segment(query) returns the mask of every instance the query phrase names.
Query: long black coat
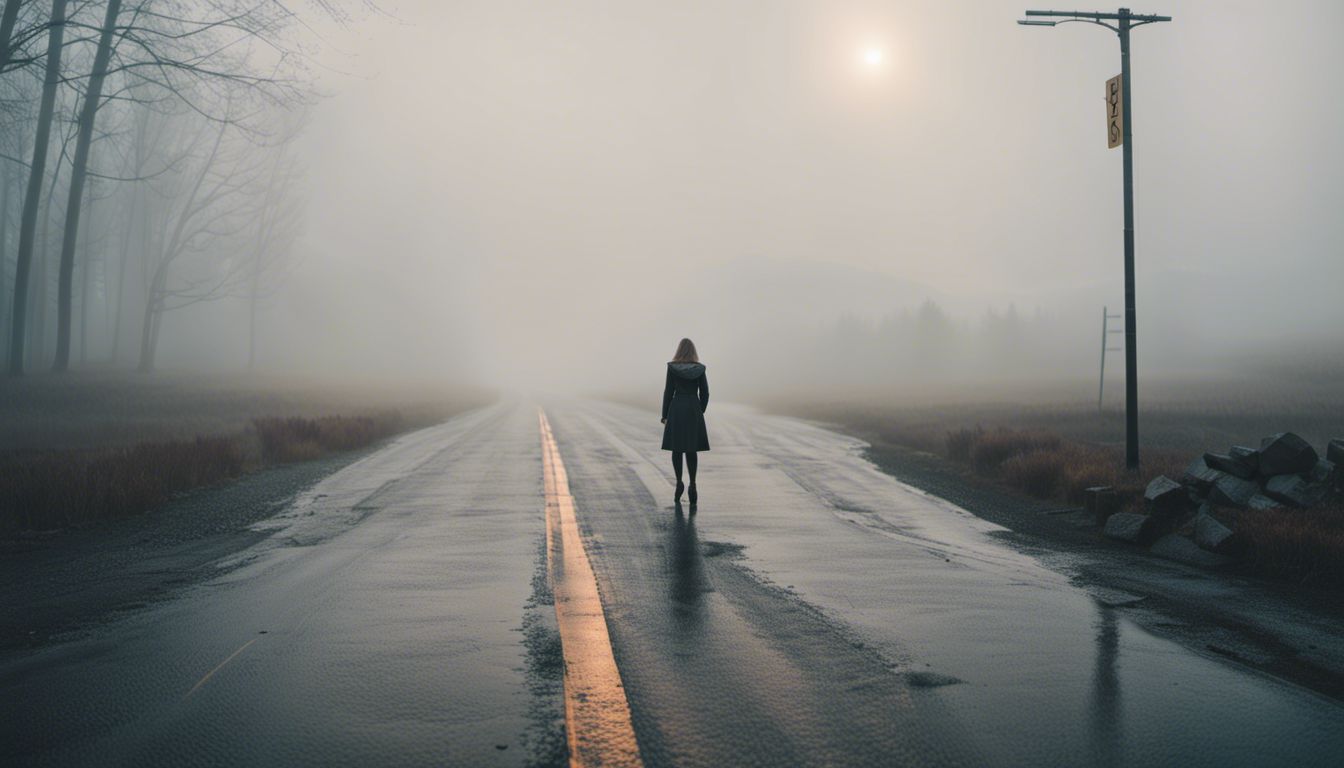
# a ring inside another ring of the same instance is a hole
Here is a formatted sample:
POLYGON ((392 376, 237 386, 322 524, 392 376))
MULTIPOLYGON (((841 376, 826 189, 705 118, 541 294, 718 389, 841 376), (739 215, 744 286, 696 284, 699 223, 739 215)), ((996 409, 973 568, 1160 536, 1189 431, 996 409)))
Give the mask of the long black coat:
POLYGON ((663 450, 686 452, 697 452, 710 450, 703 414, 708 405, 709 393, 704 365, 697 363, 668 363, 667 375, 662 405, 662 417, 666 422, 661 446, 663 450))

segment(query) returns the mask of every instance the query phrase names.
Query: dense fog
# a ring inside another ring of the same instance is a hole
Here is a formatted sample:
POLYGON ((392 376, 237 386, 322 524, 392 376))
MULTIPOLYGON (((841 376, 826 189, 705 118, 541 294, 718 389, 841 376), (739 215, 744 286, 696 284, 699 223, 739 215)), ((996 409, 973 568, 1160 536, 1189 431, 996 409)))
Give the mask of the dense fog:
MULTIPOLYGON (((682 335, 696 339, 720 396, 740 400, 764 390, 882 389, 886 382, 1084 379, 1096 376, 1103 306, 1122 309, 1121 151, 1106 149, 1102 83, 1120 71, 1116 35, 1090 24, 1019 28, 1023 2, 537 2, 406 0, 397 3, 297 4, 274 45, 252 43, 232 65, 285 76, 268 94, 242 80, 176 82, 182 103, 170 105, 165 85, 111 73, 89 166, 98 172, 76 262, 76 366, 140 366, 148 296, 159 289, 175 302, 152 330, 156 368, 247 369, 255 317, 254 369, 327 375, 448 377, 489 384, 594 392, 660 387, 661 367, 682 335), (160 289, 153 278, 197 171, 216 141, 227 162, 204 176, 245 190, 236 204, 211 212, 160 289), (125 97, 139 93, 155 108, 139 113, 125 97), (220 129, 226 113, 241 127, 220 129)), ((1334 35, 1344 24, 1344 6, 1332 1, 1276 3, 1170 1, 1142 10, 1175 17, 1134 31, 1133 71, 1140 374, 1236 374, 1258 356, 1338 357, 1344 278, 1344 109, 1327 95, 1344 59, 1334 35)), ((52 196, 32 268, 43 336, 29 347, 29 371, 47 370, 53 361, 65 177, 86 76, 58 95, 44 194, 52 196)), ((7 227, 0 240, 5 292, 13 292, 22 197, 43 75, 41 60, 3 71, 7 227)), ((67 47, 69 67, 89 67, 106 2, 70 6, 92 31, 67 47)), ((32 29, 51 4, 27 2, 18 27, 32 29)), ((194 7, 203 20, 229 3, 161 4, 194 7)), ((47 39, 40 30, 22 43, 38 53, 47 39)), ((12 296, 0 306, 9 338, 12 296)))

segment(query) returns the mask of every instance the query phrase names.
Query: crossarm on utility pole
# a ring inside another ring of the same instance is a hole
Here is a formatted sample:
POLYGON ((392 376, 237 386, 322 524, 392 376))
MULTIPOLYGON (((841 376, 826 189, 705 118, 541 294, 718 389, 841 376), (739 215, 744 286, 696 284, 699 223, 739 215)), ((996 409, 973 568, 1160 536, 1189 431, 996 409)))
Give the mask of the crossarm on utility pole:
POLYGON ((1024 12, 1026 16, 1088 19, 1093 20, 1119 20, 1125 17, 1133 23, 1168 22, 1173 18, 1169 16, 1134 14, 1122 9, 1122 12, 1112 13, 1044 10, 1028 10, 1024 12))

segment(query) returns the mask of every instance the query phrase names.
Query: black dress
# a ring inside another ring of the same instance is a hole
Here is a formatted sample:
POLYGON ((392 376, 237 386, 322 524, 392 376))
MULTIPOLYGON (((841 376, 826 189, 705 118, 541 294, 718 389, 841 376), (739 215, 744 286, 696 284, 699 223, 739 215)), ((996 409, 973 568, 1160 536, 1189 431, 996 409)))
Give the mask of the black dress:
POLYGON ((709 393, 704 365, 699 363, 668 363, 667 376, 662 406, 662 417, 666 422, 661 446, 664 451, 697 452, 710 450, 703 413, 707 408, 709 393))

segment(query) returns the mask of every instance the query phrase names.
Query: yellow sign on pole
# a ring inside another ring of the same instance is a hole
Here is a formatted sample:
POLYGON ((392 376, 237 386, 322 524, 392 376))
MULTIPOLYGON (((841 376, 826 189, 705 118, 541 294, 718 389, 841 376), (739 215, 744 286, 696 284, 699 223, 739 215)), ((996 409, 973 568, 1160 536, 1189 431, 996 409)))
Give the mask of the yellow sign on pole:
POLYGON ((1118 75, 1106 81, 1107 132, 1108 138, 1108 148, 1113 148, 1123 145, 1123 91, 1122 76, 1118 75))

